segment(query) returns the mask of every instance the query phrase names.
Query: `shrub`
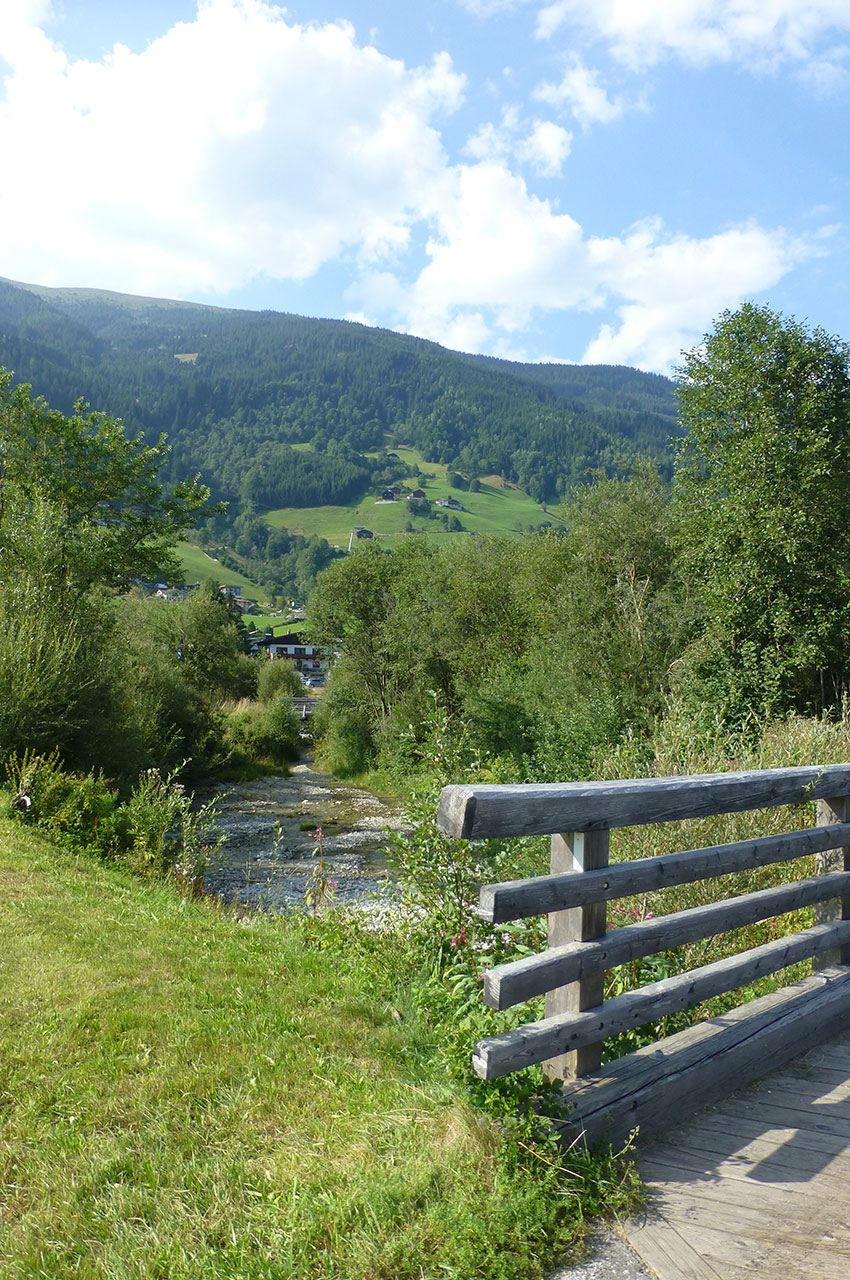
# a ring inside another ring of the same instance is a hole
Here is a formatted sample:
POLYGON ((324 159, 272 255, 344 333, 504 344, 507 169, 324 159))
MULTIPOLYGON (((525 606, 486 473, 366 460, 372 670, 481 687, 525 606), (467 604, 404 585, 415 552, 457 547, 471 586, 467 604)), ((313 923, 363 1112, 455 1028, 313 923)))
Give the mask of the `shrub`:
POLYGON ((229 713, 226 725, 226 738, 230 753, 251 760, 266 760, 274 764, 283 764, 298 757, 300 746, 300 728, 298 719, 289 695, 279 693, 266 703, 242 701, 229 713))
POLYGON ((192 797, 172 774, 162 777, 156 768, 144 771, 124 804, 100 772, 74 773, 64 771, 57 751, 45 756, 26 751, 21 757, 13 756, 6 767, 6 781, 12 793, 10 808, 15 817, 38 825, 72 848, 127 865, 143 876, 160 876, 173 873, 192 881, 201 875, 206 858, 221 841, 214 829, 215 809, 210 803, 195 809, 192 797))
POLYGON ((268 703, 279 694, 297 696, 303 692, 301 680, 293 664, 285 659, 265 660, 260 667, 258 678, 257 693, 261 702, 268 703))

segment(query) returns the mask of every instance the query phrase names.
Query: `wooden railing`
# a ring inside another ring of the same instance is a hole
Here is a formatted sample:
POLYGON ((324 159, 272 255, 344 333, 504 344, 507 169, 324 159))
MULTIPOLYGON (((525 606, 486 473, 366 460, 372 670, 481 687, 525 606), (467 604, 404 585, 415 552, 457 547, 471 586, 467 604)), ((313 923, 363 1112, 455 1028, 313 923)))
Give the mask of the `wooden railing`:
POLYGON ((550 875, 482 887, 478 913, 495 924, 546 913, 548 917, 548 950, 489 970, 484 978, 484 1001, 500 1010, 545 993, 545 1018, 477 1043, 473 1056, 474 1071, 486 1081, 542 1061, 549 1077, 570 1082, 587 1136, 623 1136, 625 1123, 643 1118, 648 1132, 686 1112, 689 1092, 702 1102, 789 1059, 811 1043, 850 1025, 850 782, 850 765, 572 784, 445 787, 438 822, 444 834, 473 840, 551 834, 550 875), (609 865, 609 829, 709 816, 817 800, 817 826, 784 834, 609 865), (605 973, 616 966, 809 906, 814 907, 814 924, 802 931, 604 1001, 605 973), (608 901, 796 859, 817 854, 817 875, 607 931, 608 901), (604 1039, 694 1005, 809 958, 815 963, 813 977, 705 1025, 669 1038, 662 1051, 642 1050, 599 1072, 604 1039))

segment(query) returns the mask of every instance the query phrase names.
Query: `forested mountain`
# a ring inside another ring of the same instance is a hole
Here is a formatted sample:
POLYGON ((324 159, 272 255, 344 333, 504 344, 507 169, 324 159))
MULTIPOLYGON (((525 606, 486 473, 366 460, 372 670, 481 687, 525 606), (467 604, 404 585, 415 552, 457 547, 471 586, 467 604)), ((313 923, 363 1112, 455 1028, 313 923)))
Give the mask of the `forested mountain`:
POLYGON ((638 455, 666 460, 669 437, 678 431, 672 385, 666 378, 612 366, 526 365, 456 353, 424 340, 348 322, 310 319, 271 312, 248 312, 80 289, 51 289, 0 280, 0 363, 65 413, 79 396, 152 439, 165 431, 172 446, 170 480, 201 472, 216 496, 259 509, 344 501, 367 482, 378 464, 364 455, 390 443, 415 447, 430 461, 447 463, 466 476, 500 474, 539 500, 555 501, 593 467, 618 472, 638 455), (305 442, 314 447, 307 458, 290 447, 305 442))

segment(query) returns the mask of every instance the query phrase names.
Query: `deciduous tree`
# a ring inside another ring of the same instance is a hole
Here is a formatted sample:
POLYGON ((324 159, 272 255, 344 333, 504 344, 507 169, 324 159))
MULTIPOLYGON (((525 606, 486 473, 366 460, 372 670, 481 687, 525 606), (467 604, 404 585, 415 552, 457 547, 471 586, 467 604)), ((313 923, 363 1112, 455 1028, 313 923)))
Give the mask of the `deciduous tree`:
POLYGON ((839 338, 749 302, 734 312, 724 312, 702 344, 687 354, 679 375, 680 412, 687 432, 678 450, 677 485, 685 531, 685 570, 702 597, 704 628, 700 646, 690 654, 690 665, 711 697, 722 699, 733 714, 774 714, 792 709, 824 711, 839 701, 850 679, 850 350, 839 338))

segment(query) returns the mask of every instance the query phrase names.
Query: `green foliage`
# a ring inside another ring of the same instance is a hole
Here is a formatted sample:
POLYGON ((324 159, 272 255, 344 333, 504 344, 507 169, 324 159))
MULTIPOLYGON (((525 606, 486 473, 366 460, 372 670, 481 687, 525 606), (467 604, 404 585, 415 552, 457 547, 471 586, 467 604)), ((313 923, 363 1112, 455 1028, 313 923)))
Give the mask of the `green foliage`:
MULTIPOLYGON (((36 575, 20 572, 0 582, 0 760, 28 748, 45 753, 58 747, 66 758, 86 765, 96 763, 103 749, 120 729, 120 659, 112 648, 115 632, 114 621, 103 599, 90 593, 65 602, 54 594, 50 584, 39 580, 36 575)), ((37 529, 31 525, 33 555, 37 553, 37 529)))
POLYGON ((0 504, 0 560, 4 573, 27 572, 32 560, 27 541, 27 516, 49 510, 53 545, 51 578, 54 591, 64 594, 86 590, 94 584, 125 588, 132 577, 151 577, 167 568, 179 572, 171 551, 178 536, 208 510, 208 491, 194 481, 180 482, 166 495, 159 475, 168 454, 163 437, 152 448, 139 436, 128 438, 121 422, 78 403, 71 417, 49 408, 43 399, 32 399, 29 386, 13 384, 11 372, 0 370, 0 477, 3 495, 0 504))
POLYGON ((124 802, 99 771, 82 774, 65 771, 57 751, 45 756, 29 751, 11 757, 5 768, 6 783, 12 793, 11 815, 42 828, 65 846, 126 865, 146 878, 173 875, 192 883, 201 875, 208 856, 221 841, 214 829, 214 805, 197 806, 173 774, 163 777, 156 768, 143 773, 124 802))
POLYGON ((674 575, 675 541, 669 496, 656 471, 645 466, 623 481, 599 480, 582 491, 568 507, 568 535, 540 535, 518 540, 477 537, 440 548, 412 539, 390 554, 367 544, 323 575, 310 602, 310 638, 338 652, 325 705, 314 731, 324 758, 351 773, 372 763, 401 779, 420 773, 434 758, 446 779, 453 756, 446 743, 493 769, 497 759, 516 777, 555 779, 588 776, 594 752, 615 740, 630 725, 647 726, 663 703, 669 669, 686 629, 680 589, 674 575), (441 724, 442 750, 431 750, 436 726, 441 724))
POLYGON ((260 701, 267 703, 280 694, 287 694, 291 697, 302 695, 303 686, 299 675, 293 663, 285 659, 278 658, 272 661, 267 660, 261 663, 257 683, 257 693, 260 701))
POLYGON ((300 723, 292 705, 291 694, 282 690, 262 702, 243 701, 228 713, 225 725, 225 741, 229 758, 246 764, 260 760, 282 766, 298 757, 300 746, 300 723))
POLYGON ((681 416, 688 433, 680 445, 677 471, 679 505, 684 528, 684 572, 692 583, 704 616, 703 636, 687 657, 695 698, 709 701, 739 721, 751 711, 761 718, 794 710, 821 712, 839 704, 850 679, 850 523, 847 519, 847 495, 850 485, 850 347, 833 336, 748 302, 735 313, 724 312, 702 345, 687 355, 679 380, 681 416))

